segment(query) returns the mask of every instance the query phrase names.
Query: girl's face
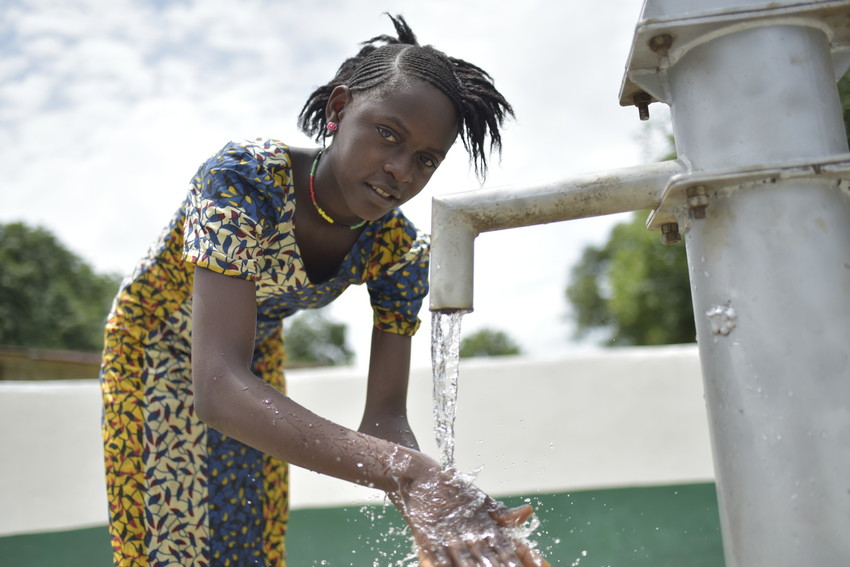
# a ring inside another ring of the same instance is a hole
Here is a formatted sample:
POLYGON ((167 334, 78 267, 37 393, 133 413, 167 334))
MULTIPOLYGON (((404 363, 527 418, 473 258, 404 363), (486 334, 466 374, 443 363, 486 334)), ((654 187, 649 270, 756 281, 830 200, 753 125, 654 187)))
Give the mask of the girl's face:
POLYGON ((392 88, 351 93, 346 87, 336 87, 328 102, 328 118, 340 124, 326 158, 331 165, 331 181, 338 193, 339 211, 361 219, 375 220, 419 194, 445 157, 457 137, 457 115, 452 101, 435 87, 420 79, 407 79, 392 88))

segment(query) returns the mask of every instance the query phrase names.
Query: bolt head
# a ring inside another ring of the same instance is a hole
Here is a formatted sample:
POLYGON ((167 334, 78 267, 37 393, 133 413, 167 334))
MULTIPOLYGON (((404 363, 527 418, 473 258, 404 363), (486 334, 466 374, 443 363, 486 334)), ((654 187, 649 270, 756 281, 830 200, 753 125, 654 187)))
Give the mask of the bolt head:
POLYGON ((672 46, 673 42, 673 37, 668 34, 661 34, 651 37, 648 46, 653 52, 662 57, 668 56, 669 50, 672 46))
POLYGON ((661 225, 662 239, 662 243, 668 245, 676 244, 681 241, 681 237, 677 223, 666 223, 661 225))
POLYGON ((704 219, 706 215, 706 206, 703 205, 691 207, 690 212, 692 219, 704 219))
POLYGON ((639 117, 641 121, 645 121, 649 119, 650 116, 649 111, 649 105, 652 101, 652 97, 648 94, 644 92, 637 92, 633 97, 633 104, 639 109, 639 117))
POLYGON ((708 199, 707 195, 702 194, 700 195, 695 195, 688 197, 688 203, 690 207, 694 207, 705 206, 708 204, 708 199))

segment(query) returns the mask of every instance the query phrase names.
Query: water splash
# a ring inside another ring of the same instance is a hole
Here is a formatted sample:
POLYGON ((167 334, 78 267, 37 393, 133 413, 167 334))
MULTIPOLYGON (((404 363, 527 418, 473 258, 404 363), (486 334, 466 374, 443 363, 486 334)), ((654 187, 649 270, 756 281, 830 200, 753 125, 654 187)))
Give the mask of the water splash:
MULTIPOLYGON (((473 511, 484 510, 483 499, 487 496, 473 485, 474 475, 463 474, 456 469, 454 461, 455 439, 455 423, 457 403, 461 333, 461 320, 466 311, 455 310, 443 312, 436 311, 432 313, 432 337, 431 351, 432 357, 435 436, 440 455, 440 462, 446 473, 450 475, 450 483, 455 485, 454 496, 465 503, 454 508, 449 507, 440 521, 435 533, 427 534, 434 541, 441 541, 445 535, 443 527, 448 526, 473 528, 463 536, 472 540, 480 537, 473 511), (476 498, 482 499, 479 503, 476 498)), ((524 525, 511 529, 509 537, 516 542, 521 542, 528 548, 536 551, 537 543, 529 539, 541 524, 536 515, 524 525)), ((416 547, 410 534, 412 547, 410 555, 398 562, 398 566, 417 565, 416 547)))
POLYGON ((455 434, 454 430, 459 370, 459 356, 461 332, 461 321, 464 311, 454 311, 450 312, 432 312, 432 340, 431 347, 432 359, 435 435, 440 454, 440 462, 445 467, 454 465, 455 434))

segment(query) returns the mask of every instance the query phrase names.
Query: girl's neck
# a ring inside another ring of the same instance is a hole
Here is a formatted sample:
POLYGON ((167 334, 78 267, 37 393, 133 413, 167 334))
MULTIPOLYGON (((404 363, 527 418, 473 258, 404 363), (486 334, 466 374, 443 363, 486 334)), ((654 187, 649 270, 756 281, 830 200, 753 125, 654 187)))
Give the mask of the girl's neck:
MULTIPOLYGON (((319 150, 314 158, 312 163, 308 180, 308 187, 311 203, 315 210, 324 221, 331 225, 352 230, 357 230, 365 225, 368 221, 358 219, 352 223, 340 222, 339 217, 334 218, 319 204, 316 189, 319 166, 324 150, 319 150)), ((326 174, 325 179, 329 178, 326 174)), ((330 192, 325 192, 326 195, 330 192)))
POLYGON ((354 245, 363 229, 351 230, 330 224, 320 216, 312 204, 309 193, 309 173, 317 150, 303 149, 291 150, 293 180, 296 203, 294 221, 294 236, 307 274, 312 283, 320 283, 334 276, 338 271, 341 264, 354 245))

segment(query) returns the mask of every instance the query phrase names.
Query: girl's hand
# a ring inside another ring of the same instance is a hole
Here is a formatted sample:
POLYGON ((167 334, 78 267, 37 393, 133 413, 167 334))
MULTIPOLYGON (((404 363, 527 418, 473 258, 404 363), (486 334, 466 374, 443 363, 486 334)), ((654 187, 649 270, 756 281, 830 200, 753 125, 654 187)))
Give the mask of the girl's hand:
POLYGON ((515 531, 528 520, 532 512, 530 505, 509 509, 485 494, 468 480, 451 469, 445 470, 437 467, 429 469, 424 479, 415 481, 390 496, 411 527, 419 552, 420 564, 426 567, 549 567, 548 563, 529 547, 515 531))

